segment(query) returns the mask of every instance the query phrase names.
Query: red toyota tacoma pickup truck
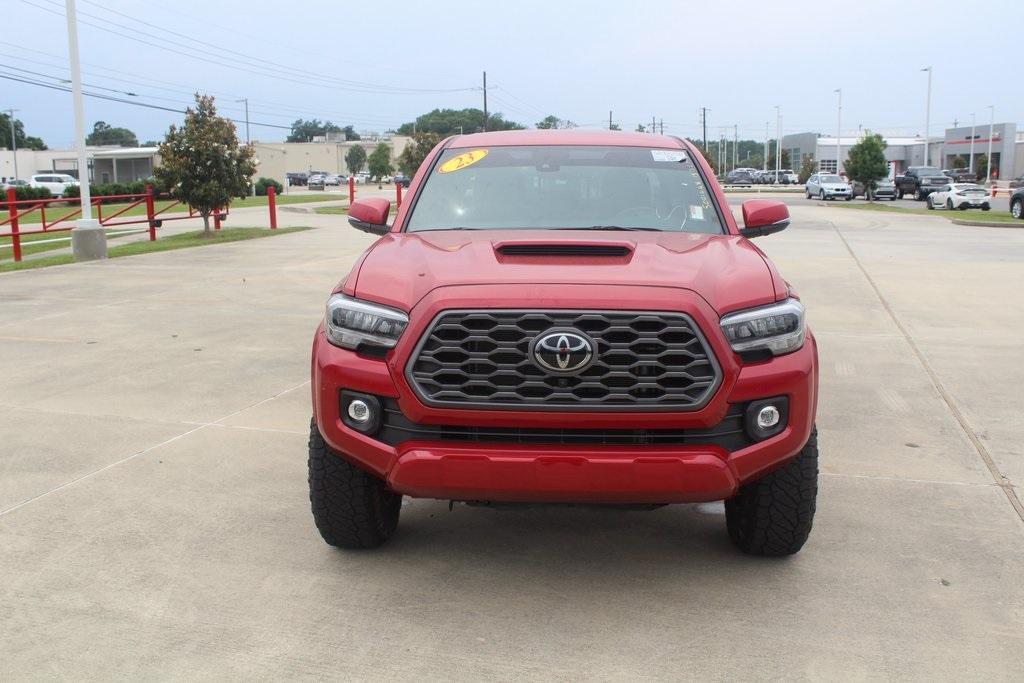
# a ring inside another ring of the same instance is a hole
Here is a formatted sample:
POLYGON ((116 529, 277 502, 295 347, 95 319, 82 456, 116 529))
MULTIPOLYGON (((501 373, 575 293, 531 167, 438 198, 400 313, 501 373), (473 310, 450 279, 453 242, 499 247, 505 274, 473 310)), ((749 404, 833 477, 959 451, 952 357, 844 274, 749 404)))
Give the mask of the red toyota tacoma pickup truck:
POLYGON ((517 131, 462 135, 442 141, 425 159, 391 225, 386 198, 359 199, 350 207, 349 220, 356 228, 380 235, 330 296, 312 347, 312 417, 308 466, 313 518, 325 542, 345 548, 377 547, 396 532, 403 496, 481 503, 558 503, 650 506, 724 500, 728 535, 744 553, 790 555, 803 547, 812 526, 818 478, 816 433, 817 351, 797 295, 750 239, 782 230, 790 223, 787 207, 779 202, 752 200, 742 204, 744 226, 739 228, 709 166, 691 143, 673 137, 612 132, 517 131))

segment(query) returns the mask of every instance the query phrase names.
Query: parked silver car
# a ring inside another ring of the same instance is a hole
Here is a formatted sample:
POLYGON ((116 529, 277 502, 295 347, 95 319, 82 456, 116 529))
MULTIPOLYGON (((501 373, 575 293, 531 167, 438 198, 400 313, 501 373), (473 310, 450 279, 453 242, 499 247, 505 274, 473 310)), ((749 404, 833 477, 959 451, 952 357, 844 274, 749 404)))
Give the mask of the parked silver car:
POLYGON ((853 197, 853 191, 849 184, 839 175, 830 173, 814 173, 807 181, 805 188, 807 198, 817 197, 822 200, 841 198, 850 201, 853 197))

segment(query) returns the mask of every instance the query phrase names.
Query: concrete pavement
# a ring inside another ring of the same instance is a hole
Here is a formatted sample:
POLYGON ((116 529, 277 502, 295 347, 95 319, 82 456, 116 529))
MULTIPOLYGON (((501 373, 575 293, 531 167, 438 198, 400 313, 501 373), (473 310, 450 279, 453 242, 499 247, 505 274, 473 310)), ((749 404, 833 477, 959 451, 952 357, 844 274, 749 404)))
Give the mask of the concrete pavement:
POLYGON ((379 552, 342 553, 321 543, 309 516, 304 454, 309 414, 309 343, 328 291, 372 238, 345 226, 344 217, 282 213, 282 224, 313 225, 319 229, 267 239, 0 275, 0 678, 144 678, 573 679, 878 678, 1019 680, 1024 662, 1024 519, 1014 506, 1024 475, 1021 340, 1024 330, 1024 231, 955 226, 940 218, 886 215, 794 205, 794 228, 759 241, 805 300, 821 351, 820 443, 823 469, 816 526, 802 554, 782 562, 748 558, 734 552, 725 535, 722 505, 670 506, 650 513, 552 508, 496 511, 407 499, 397 537, 379 552))

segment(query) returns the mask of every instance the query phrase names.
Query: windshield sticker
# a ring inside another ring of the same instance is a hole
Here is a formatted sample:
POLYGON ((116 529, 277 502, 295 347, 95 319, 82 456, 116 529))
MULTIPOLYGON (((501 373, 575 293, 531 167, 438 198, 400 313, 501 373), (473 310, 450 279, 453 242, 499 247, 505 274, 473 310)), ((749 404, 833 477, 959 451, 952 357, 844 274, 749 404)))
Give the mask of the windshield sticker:
POLYGON ((653 160, 657 162, 682 162, 688 160, 685 151, 676 150, 652 149, 651 152, 653 160))
POLYGON ((457 155, 442 164, 439 169, 439 173, 448 173, 461 170, 481 160, 488 154, 488 150, 484 149, 477 149, 457 155))
POLYGON ((704 219, 704 214, 703 207, 696 205, 690 205, 689 210, 690 217, 692 220, 703 221, 704 219))

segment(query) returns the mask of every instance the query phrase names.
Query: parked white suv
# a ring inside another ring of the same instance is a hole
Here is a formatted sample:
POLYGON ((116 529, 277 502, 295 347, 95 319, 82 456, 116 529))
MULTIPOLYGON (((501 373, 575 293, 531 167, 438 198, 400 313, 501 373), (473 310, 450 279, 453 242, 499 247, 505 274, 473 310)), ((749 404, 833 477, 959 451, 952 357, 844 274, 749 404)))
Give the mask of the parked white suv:
POLYGON ((70 175, 53 173, 54 174, 37 174, 30 177, 29 186, 36 188, 46 188, 55 196, 62 196, 66 188, 79 185, 79 181, 70 175))

